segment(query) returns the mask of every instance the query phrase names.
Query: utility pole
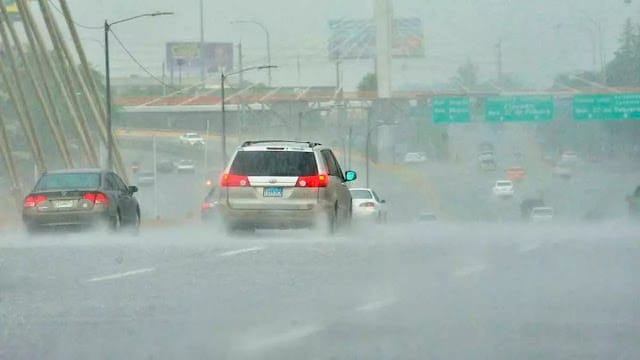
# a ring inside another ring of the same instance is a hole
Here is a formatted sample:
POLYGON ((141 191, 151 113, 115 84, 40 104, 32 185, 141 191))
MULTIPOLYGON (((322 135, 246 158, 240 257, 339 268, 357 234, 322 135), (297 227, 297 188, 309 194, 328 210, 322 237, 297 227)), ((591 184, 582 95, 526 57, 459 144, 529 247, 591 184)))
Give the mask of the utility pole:
POLYGON ((503 77, 503 65, 502 44, 502 39, 501 39, 497 42, 496 46, 497 56, 497 63, 496 61, 497 67, 497 82, 500 83, 503 77))
POLYGON ((301 63, 300 54, 298 53, 297 57, 297 61, 296 65, 297 69, 297 85, 300 86, 301 86, 301 63))
POLYGON ((205 79, 206 67, 204 53, 204 3, 203 5, 204 0, 200 0, 199 6, 200 18, 200 44, 199 46, 201 67, 200 72, 200 79, 203 90, 205 86, 205 79))
POLYGON ((242 42, 240 41, 237 46, 238 46, 238 71, 240 71, 239 75, 240 85, 241 87, 244 82, 243 73, 243 71, 242 73, 243 67, 243 61, 242 46, 242 42))

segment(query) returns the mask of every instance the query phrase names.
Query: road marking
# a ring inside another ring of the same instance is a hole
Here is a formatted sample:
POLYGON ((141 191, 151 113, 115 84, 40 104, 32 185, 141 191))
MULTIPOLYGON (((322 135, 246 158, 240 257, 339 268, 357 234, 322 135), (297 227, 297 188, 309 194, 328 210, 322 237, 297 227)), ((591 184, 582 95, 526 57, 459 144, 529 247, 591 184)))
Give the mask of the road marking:
POLYGON ((221 253, 217 256, 225 257, 237 255, 245 253, 255 252, 259 251, 264 250, 264 247, 253 247, 249 248, 234 250, 221 253))
POLYGON ((244 349, 251 351, 260 351, 292 342, 308 337, 322 330, 323 328, 319 326, 310 325, 296 328, 295 328, 273 336, 255 340, 250 343, 245 345, 244 349))
POLYGON ((484 265, 477 265, 475 266, 471 266, 462 268, 455 271, 454 270, 453 276, 458 277, 465 277, 482 271, 487 267, 484 265))
POLYGON ((134 270, 126 272, 120 273, 99 277, 97 277, 87 280, 89 282, 97 282, 101 281, 117 279, 126 277, 136 275, 153 272, 155 271, 155 268, 144 268, 142 269, 134 270))
POLYGON ((541 243, 531 243, 521 247, 518 251, 520 253, 524 253, 538 249, 541 245, 541 243))
POLYGON ((391 305, 397 301, 394 299, 384 299, 386 300, 381 300, 368 303, 365 304, 356 308, 355 310, 359 312, 364 312, 375 311, 391 305))

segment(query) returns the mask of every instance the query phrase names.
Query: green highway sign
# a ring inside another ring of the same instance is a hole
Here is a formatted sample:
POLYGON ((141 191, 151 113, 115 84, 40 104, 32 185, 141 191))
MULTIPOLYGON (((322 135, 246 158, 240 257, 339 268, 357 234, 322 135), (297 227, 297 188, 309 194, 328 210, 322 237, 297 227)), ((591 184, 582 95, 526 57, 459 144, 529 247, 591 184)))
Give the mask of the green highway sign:
POLYGON ((470 122, 470 101, 468 97, 436 97, 432 99, 432 118, 435 123, 466 123, 470 122))
POLYGON ((574 120, 603 120, 626 119, 640 119, 640 94, 636 93, 629 93, 627 94, 593 94, 575 95, 573 98, 573 114, 574 120))
POLYGON ((502 96, 498 97, 490 97, 486 98, 484 103, 485 109, 485 120, 491 122, 505 122, 530 121, 534 122, 539 121, 548 121, 553 119, 554 113, 554 101, 552 96, 502 96))

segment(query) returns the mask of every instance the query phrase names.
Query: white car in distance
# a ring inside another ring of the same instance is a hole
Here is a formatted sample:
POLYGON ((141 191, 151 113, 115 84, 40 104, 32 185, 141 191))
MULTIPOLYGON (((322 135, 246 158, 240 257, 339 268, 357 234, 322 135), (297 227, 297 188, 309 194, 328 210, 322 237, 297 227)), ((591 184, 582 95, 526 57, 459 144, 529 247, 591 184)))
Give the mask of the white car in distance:
POLYGON ((186 133, 180 136, 180 142, 181 144, 193 146, 198 145, 202 145, 206 144, 202 136, 197 133, 193 132, 191 133, 186 133))
POLYGON ((387 218, 387 214, 386 201, 379 198, 379 196, 372 189, 366 188, 352 188, 350 191, 352 199, 352 214, 354 219, 371 220, 379 222, 386 222, 387 218))
POLYGON ((195 165, 194 161, 190 160, 186 160, 182 159, 184 160, 180 160, 175 163, 175 168, 177 172, 185 173, 188 172, 195 172, 195 165))
POLYGON ((493 188, 493 192, 494 196, 503 197, 511 197, 513 196, 515 192, 513 182, 510 180, 497 180, 493 188))
POLYGON ((561 163, 574 163, 578 161, 578 156, 576 152, 572 151, 566 151, 562 153, 560 160, 561 163))
POLYGON ((538 223, 551 222, 553 219, 553 215, 554 213, 553 208, 549 207, 535 207, 531 210, 530 217, 530 221, 533 223, 538 223))
POLYGON ((403 159, 403 162, 408 163, 420 163, 425 162, 427 161, 427 157, 425 153, 423 152, 409 152, 407 153, 406 153, 403 159))

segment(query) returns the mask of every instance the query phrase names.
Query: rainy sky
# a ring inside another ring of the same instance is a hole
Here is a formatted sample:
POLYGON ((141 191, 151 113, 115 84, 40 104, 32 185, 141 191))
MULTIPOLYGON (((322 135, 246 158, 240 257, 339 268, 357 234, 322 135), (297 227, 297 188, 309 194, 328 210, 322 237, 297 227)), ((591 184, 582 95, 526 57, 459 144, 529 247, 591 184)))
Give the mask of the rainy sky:
MULTIPOLYGON (((565 71, 594 69, 600 66, 601 60, 611 59, 624 21, 629 17, 640 19, 640 2, 627 4, 620 0, 393 0, 395 17, 419 16, 423 21, 426 44, 425 58, 394 60, 393 88, 432 87, 443 86, 455 73, 457 67, 469 60, 479 65, 481 81, 496 75, 497 42, 502 41, 503 71, 532 86, 541 88, 550 85, 555 74, 565 71)), ((328 19, 369 18, 373 13, 371 0, 279 0, 275 1, 251 0, 217 1, 205 0, 205 41, 243 42, 245 66, 265 64, 266 60, 265 34, 256 26, 229 23, 235 19, 249 19, 262 21, 271 33, 272 62, 280 67, 274 73, 274 85, 333 85, 335 81, 335 65, 327 60, 328 19), (300 73, 296 66, 300 59, 300 73)), ((170 1, 166 0, 68 0, 75 17, 83 25, 100 25, 106 18, 113 20, 155 10, 176 12, 172 17, 147 19, 120 25, 114 29, 134 55, 155 74, 161 75, 165 41, 193 41, 199 39, 199 0, 170 1)), ((350 60, 343 65, 343 80, 347 89, 354 89, 364 74, 373 69, 373 60, 350 60)), ((91 62, 102 71, 103 62, 102 31, 80 29, 91 62)), ((113 43, 113 76, 142 75, 142 71, 113 43)), ((265 74, 246 74, 249 80, 264 81, 265 74)))

